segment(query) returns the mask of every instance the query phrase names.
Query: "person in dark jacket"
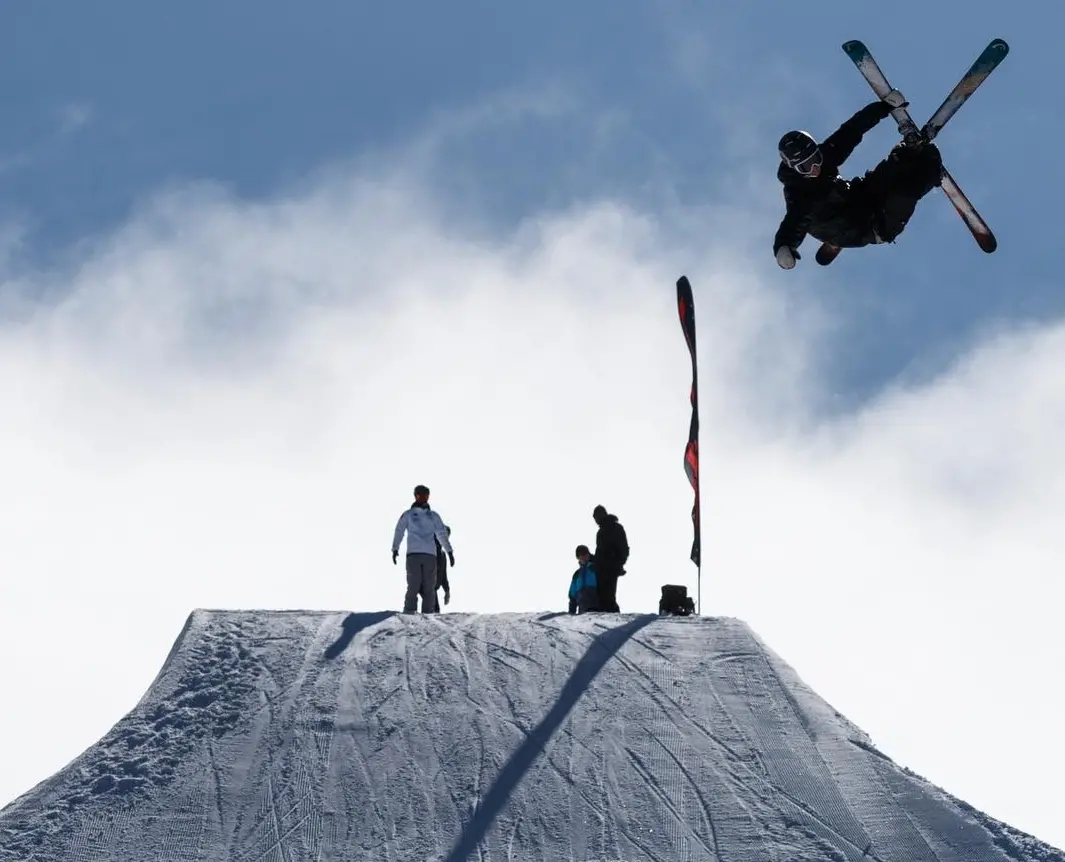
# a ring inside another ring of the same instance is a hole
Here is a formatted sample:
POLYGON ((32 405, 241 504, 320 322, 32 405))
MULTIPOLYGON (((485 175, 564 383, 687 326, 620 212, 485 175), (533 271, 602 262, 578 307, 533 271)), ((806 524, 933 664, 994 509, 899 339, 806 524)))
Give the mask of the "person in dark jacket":
POLYGON ((624 574, 624 567, 629 555, 629 548, 625 531, 615 515, 609 514, 603 505, 597 505, 593 511, 593 518, 598 526, 594 559, 598 587, 599 611, 619 613, 620 609, 617 602, 616 593, 618 577, 624 574))
MULTIPOLYGON (((450 603, 450 590, 447 572, 448 559, 444 550, 437 539, 436 542, 437 564, 437 574, 436 587, 434 591, 434 595, 436 604, 432 612, 436 613, 440 612, 439 590, 443 587, 444 593, 444 606, 450 603)), ((451 532, 451 528, 447 525, 446 530, 447 535, 450 540, 451 532)))
POLYGON ((778 144, 781 161, 776 174, 783 187, 786 212, 775 235, 773 250, 779 266, 791 270, 799 258, 798 248, 808 234, 823 243, 814 259, 821 265, 829 264, 840 249, 892 242, 903 232, 920 199, 941 183, 943 171, 941 155, 936 145, 919 136, 901 142, 873 169, 848 181, 840 176, 839 169, 867 133, 895 109, 909 105, 895 89, 885 97, 862 108, 820 144, 806 131, 788 131, 778 144))
POLYGON ((590 550, 586 545, 579 545, 576 549, 576 556, 580 567, 573 574, 569 590, 569 614, 575 614, 584 613, 598 609, 598 594, 596 573, 590 550))

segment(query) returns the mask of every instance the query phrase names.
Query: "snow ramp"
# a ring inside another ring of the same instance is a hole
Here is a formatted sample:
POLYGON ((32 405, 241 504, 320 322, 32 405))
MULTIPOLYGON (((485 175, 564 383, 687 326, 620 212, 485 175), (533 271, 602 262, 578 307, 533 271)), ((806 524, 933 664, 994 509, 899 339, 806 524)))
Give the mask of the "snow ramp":
POLYGON ((0 811, 0 859, 4 862, 265 862, 457 862, 465 860, 796 862, 1065 862, 1065 854, 980 813, 890 761, 854 726, 822 700, 742 622, 725 618, 541 614, 407 616, 389 613, 195 611, 144 698, 104 738, 65 768, 0 811))

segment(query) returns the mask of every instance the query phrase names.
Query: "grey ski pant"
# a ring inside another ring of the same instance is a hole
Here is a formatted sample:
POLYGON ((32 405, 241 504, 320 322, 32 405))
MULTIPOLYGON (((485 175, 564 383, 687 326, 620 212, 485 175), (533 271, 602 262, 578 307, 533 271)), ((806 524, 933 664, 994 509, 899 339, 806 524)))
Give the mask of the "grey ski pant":
POLYGON ((432 612, 436 605, 437 558, 435 554, 415 554, 407 554, 406 561, 407 587, 404 602, 403 612, 409 614, 416 613, 418 608, 418 597, 421 596, 421 607, 422 613, 432 612))

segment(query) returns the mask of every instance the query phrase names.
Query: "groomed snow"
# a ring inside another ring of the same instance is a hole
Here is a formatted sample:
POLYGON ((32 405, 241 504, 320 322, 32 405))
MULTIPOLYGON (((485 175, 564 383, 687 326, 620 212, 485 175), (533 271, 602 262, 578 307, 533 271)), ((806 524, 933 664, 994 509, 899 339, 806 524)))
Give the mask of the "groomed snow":
POLYGON ((894 764, 859 730, 812 692, 746 625, 733 619, 541 614, 408 616, 386 613, 194 611, 156 679, 141 702, 98 743, 64 769, 0 811, 0 859, 27 862, 177 862, 183 860, 398 862, 577 860, 760 862, 1002 862, 1009 860, 1065 861, 1065 854, 987 817, 894 764))

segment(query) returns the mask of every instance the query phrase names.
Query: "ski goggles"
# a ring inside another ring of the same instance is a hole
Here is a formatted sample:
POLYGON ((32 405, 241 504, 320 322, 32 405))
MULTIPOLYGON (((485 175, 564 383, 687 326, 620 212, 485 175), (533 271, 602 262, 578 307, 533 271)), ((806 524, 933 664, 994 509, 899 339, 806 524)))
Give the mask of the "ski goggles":
POLYGON ((815 169, 820 167, 823 163, 823 155, 819 147, 815 152, 805 159, 790 166, 802 176, 809 176, 815 169))

